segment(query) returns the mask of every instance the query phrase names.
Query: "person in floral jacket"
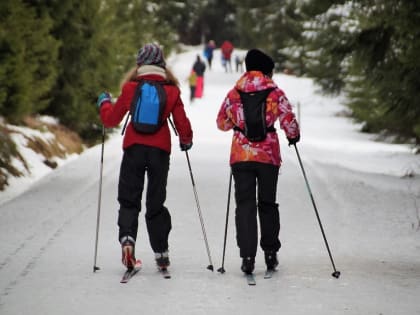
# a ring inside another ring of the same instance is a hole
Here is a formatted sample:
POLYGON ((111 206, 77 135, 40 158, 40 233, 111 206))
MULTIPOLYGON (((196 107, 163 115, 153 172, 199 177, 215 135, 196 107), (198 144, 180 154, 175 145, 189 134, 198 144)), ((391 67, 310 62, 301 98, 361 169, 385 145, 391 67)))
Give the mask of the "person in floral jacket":
POLYGON ((241 270, 246 273, 253 273, 258 242, 257 217, 258 212, 261 230, 260 245, 264 252, 267 269, 275 269, 278 264, 277 253, 281 246, 279 238, 280 224, 279 212, 276 197, 279 169, 282 163, 278 135, 274 128, 275 121, 279 121, 281 129, 283 129, 290 145, 298 142, 300 138, 300 129, 292 108, 285 94, 272 79, 274 63, 271 57, 257 49, 252 49, 247 52, 245 59, 246 72, 239 79, 233 89, 229 91, 220 108, 217 118, 217 127, 223 131, 233 130, 230 158, 231 169, 234 180, 236 207, 236 213, 235 217, 237 242, 242 260, 241 270), (269 132, 264 140, 257 142, 250 141, 242 131, 245 127, 244 111, 239 92, 255 92, 267 89, 272 89, 266 100, 266 122, 269 132))

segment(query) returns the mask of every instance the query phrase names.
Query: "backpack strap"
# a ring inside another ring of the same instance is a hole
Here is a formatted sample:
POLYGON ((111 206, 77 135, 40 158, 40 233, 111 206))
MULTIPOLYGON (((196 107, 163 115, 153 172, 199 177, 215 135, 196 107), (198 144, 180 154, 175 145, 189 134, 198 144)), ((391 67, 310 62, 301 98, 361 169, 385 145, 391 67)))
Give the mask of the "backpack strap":
POLYGON ((147 79, 140 77, 140 78, 138 77, 133 80, 134 81, 139 83, 144 82, 151 82, 158 83, 162 85, 172 85, 174 84, 170 81, 165 79, 166 80, 153 80, 147 79))
MULTIPOLYGON (((274 125, 267 127, 267 132, 276 132, 276 127, 275 129, 274 125)), ((234 131, 238 131, 242 133, 244 133, 244 130, 235 125, 233 128, 234 131)))

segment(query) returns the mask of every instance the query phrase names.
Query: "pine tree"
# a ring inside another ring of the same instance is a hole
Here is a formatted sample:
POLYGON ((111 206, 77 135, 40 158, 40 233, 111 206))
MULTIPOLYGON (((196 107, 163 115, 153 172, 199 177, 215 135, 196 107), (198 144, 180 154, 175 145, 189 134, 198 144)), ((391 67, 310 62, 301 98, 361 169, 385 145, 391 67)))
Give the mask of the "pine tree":
POLYGON ((413 137, 420 143, 420 108, 417 101, 420 96, 420 61, 417 56, 420 48, 418 20, 420 15, 420 1, 407 2, 403 1, 379 1, 369 0, 356 6, 359 14, 360 28, 356 43, 352 72, 363 73, 366 84, 364 91, 374 95, 366 97, 364 102, 360 100, 354 101, 354 93, 355 83, 349 84, 350 106, 354 111, 357 118, 366 121, 366 129, 375 132, 383 131, 397 135, 404 140, 413 137), (361 114, 361 107, 370 108, 368 115, 361 114), (368 91, 369 86, 373 91, 368 91))
POLYGON ((43 112, 58 117, 62 123, 79 133, 86 140, 97 137, 100 123, 95 103, 98 94, 105 90, 112 92, 118 97, 119 85, 122 75, 135 65, 135 57, 138 49, 147 42, 160 42, 169 51, 174 38, 167 23, 159 19, 158 14, 161 6, 154 2, 141 0, 94 0, 78 2, 70 0, 56 1, 42 2, 34 4, 41 12, 45 12, 54 17, 53 35, 61 42, 59 53, 58 76, 56 83, 51 93, 52 99, 49 107, 43 112))
POLYGON ((353 44, 355 35, 353 31, 354 25, 358 23, 352 15, 351 8, 346 4, 336 4, 343 1, 318 1, 310 2, 311 6, 304 6, 303 9, 309 20, 304 22, 303 44, 304 56, 302 57, 305 65, 304 73, 313 78, 321 87, 323 91, 332 94, 341 92, 345 85, 346 78, 348 75, 349 57, 354 49, 353 44), (318 8, 325 8, 325 12, 318 12, 318 8), (319 5, 314 7, 315 3, 319 5), (315 14, 311 18, 311 14, 315 14))
POLYGON ((316 82, 321 86, 324 92, 333 93, 346 92, 349 100, 348 104, 353 111, 354 117, 364 123, 364 131, 379 132, 397 135, 400 139, 405 140, 413 138, 420 144, 420 108, 417 101, 420 95, 420 86, 418 78, 420 74, 420 61, 417 57, 420 48, 418 20, 420 13, 420 1, 386 0, 342 1, 311 0, 307 12, 311 12, 312 16, 305 24, 305 34, 307 42, 304 46, 308 76, 314 77, 316 82))
POLYGON ((104 13, 103 1, 95 0, 77 2, 70 0, 63 0, 59 1, 37 2, 32 4, 39 13, 55 17, 52 33, 55 38, 60 41, 59 55, 57 67, 58 75, 54 86, 51 90, 51 100, 48 107, 41 112, 56 117, 65 125, 78 133, 86 140, 97 137, 100 133, 91 127, 100 124, 95 104, 98 93, 103 90, 118 85, 119 75, 116 59, 118 55, 113 42, 113 33, 108 26, 109 16, 104 13))
POLYGON ((239 42, 242 47, 252 48, 253 47, 259 48, 267 52, 275 59, 278 70, 283 70, 290 61, 290 55, 295 55, 295 51, 290 51, 291 40, 300 37, 301 27, 299 23, 299 16, 296 6, 296 1, 283 0, 283 1, 274 0, 246 1, 240 1, 236 0, 237 6, 237 15, 236 19, 239 36, 239 42))
POLYGON ((34 114, 48 105, 50 97, 49 93, 56 77, 56 67, 58 43, 51 35, 52 22, 48 15, 40 15, 31 7, 19 0, 5 0, 0 3, 1 18, 0 23, 0 65, 0 114, 7 118, 9 122, 18 123, 27 115, 34 114))

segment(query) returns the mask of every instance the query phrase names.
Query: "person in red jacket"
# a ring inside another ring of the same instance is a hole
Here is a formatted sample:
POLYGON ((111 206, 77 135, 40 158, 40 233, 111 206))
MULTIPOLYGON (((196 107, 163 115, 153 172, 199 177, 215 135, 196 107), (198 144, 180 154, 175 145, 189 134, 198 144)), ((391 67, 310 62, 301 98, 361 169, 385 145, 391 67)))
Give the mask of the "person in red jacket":
POLYGON ((234 180, 236 207, 235 221, 236 225, 237 242, 242 260, 241 270, 248 274, 253 272, 258 241, 257 213, 259 217, 261 232, 260 245, 264 252, 267 269, 274 269, 278 264, 277 253, 281 245, 279 238, 280 224, 278 205, 276 199, 278 176, 281 160, 279 138, 273 124, 278 120, 289 141, 289 145, 297 143, 300 138, 299 126, 289 102, 284 93, 275 83, 272 79, 274 63, 270 56, 257 49, 252 49, 247 52, 245 59, 246 72, 239 78, 234 88, 229 91, 221 106, 216 120, 218 129, 225 131, 233 130, 230 158, 231 169, 234 180), (265 137, 252 141, 248 139, 251 125, 245 125, 245 112, 241 94, 253 95, 265 90, 268 95, 263 103, 254 104, 265 107, 264 114, 260 119, 265 119, 265 123, 267 132, 265 137))
POLYGON ((222 43, 221 47, 222 61, 222 65, 224 66, 225 70, 225 72, 232 72, 231 58, 234 47, 232 43, 230 41, 226 40, 222 43))
POLYGON ((100 117, 105 127, 109 128, 118 126, 128 111, 137 86, 139 79, 144 79, 165 82, 166 104, 163 115, 163 124, 155 134, 143 134, 136 131, 129 122, 126 128, 123 141, 123 155, 120 170, 118 189, 119 215, 118 213, 119 240, 122 246, 122 262, 128 268, 132 268, 136 264, 135 253, 135 246, 137 238, 138 222, 145 179, 147 173, 146 212, 145 217, 151 247, 155 254, 156 262, 161 269, 169 266, 168 245, 168 239, 171 228, 171 216, 164 204, 166 199, 166 190, 171 148, 171 137, 167 119, 172 115, 174 124, 179 136, 181 151, 189 150, 192 146, 193 133, 190 122, 186 115, 180 95, 179 82, 167 67, 161 48, 154 44, 147 44, 139 50, 137 57, 137 66, 128 73, 121 86, 121 93, 114 105, 111 101, 111 96, 106 92, 101 93, 97 102, 100 112, 100 117))

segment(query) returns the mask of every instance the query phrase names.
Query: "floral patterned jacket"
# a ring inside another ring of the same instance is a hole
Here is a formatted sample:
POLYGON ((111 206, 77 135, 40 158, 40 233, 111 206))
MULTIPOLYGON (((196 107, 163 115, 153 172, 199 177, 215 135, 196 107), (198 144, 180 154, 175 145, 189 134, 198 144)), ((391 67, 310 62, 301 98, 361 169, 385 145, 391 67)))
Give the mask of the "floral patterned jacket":
MULTIPOLYGON (((281 129, 283 129, 287 138, 294 138, 300 135, 299 126, 288 100, 283 91, 276 85, 272 79, 257 71, 250 71, 243 74, 233 89, 229 91, 221 106, 216 120, 217 126, 220 130, 227 131, 232 129, 236 126, 243 130, 244 128, 244 114, 240 96, 237 90, 248 92, 264 90, 268 88, 275 88, 268 96, 266 103, 266 119, 267 127, 274 125, 278 119, 281 129)), ((277 132, 268 132, 266 139, 260 142, 250 142, 241 131, 234 130, 232 139, 230 161, 231 166, 233 163, 252 161, 271 164, 281 166, 281 161, 280 146, 277 132)))

